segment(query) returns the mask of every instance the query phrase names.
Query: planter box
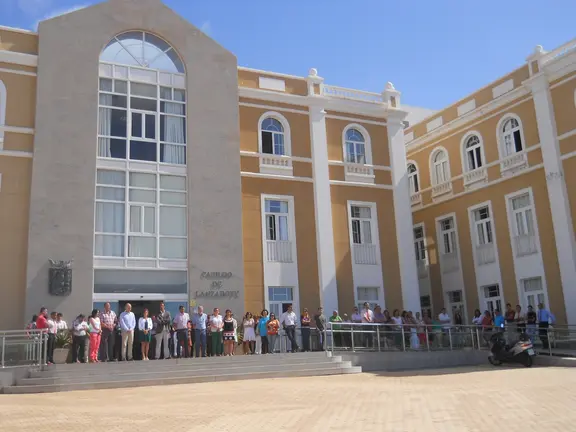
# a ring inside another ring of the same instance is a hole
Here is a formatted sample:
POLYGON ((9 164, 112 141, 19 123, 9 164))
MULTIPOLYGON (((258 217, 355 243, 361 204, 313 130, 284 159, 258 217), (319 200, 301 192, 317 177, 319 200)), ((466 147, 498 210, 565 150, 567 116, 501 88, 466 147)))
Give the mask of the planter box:
POLYGON ((58 348, 54 349, 54 356, 53 354, 55 364, 63 364, 67 363, 69 355, 70 355, 70 348, 58 348))

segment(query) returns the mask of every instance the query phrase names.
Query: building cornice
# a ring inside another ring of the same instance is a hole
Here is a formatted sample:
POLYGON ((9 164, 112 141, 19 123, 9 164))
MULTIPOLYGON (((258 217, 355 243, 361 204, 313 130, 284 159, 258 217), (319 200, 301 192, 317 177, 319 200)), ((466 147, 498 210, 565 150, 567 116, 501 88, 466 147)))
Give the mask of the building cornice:
POLYGON ((37 67, 38 57, 37 55, 28 54, 11 51, 4 50, 0 50, 0 62, 15 64, 32 67, 37 67))

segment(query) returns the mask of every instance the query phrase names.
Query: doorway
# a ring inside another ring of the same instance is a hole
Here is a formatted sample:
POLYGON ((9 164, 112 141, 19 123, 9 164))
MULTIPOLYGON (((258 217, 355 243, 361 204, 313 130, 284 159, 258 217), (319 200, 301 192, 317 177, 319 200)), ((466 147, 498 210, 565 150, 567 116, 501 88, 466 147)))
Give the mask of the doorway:
MULTIPOLYGON (((153 319, 160 309, 160 305, 161 301, 136 301, 126 300, 118 302, 118 310, 117 312, 118 318, 125 309, 125 304, 130 303, 132 307, 132 312, 134 313, 136 321, 136 328, 134 332, 133 359, 136 360, 142 360, 142 355, 140 343, 140 334, 138 328, 138 321, 143 315, 144 308, 149 310, 149 317, 153 319)), ((155 339, 153 336, 150 346, 150 357, 153 358, 155 351, 155 339)), ((119 350, 121 350, 121 338, 117 338, 120 342, 120 346, 119 350)))

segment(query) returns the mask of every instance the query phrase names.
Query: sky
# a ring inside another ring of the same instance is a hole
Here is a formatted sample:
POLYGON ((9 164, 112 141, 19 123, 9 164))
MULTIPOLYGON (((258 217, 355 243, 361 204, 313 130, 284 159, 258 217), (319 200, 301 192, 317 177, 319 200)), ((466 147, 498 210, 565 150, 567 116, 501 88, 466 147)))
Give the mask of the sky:
MULTIPOLYGON (((240 66, 304 76, 313 66, 328 84, 376 92, 382 91, 389 80, 402 94, 402 103, 434 109, 440 109, 460 99, 522 65, 537 44, 550 51, 576 37, 576 0, 441 0, 171 0, 163 0, 166 4, 236 55, 240 66)), ((39 21, 67 11, 97 3, 99 0, 0 0, 0 25, 34 30, 39 21)))

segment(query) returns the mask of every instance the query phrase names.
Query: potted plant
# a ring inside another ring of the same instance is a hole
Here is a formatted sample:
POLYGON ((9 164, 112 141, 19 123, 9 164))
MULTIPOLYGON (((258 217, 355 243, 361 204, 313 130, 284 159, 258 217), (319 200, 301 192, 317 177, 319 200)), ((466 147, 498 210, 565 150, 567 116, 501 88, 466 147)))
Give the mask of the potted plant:
POLYGON ((67 331, 61 331, 56 334, 55 341, 55 347, 53 356, 55 364, 64 364, 67 362, 70 352, 72 342, 72 338, 71 334, 67 331))

